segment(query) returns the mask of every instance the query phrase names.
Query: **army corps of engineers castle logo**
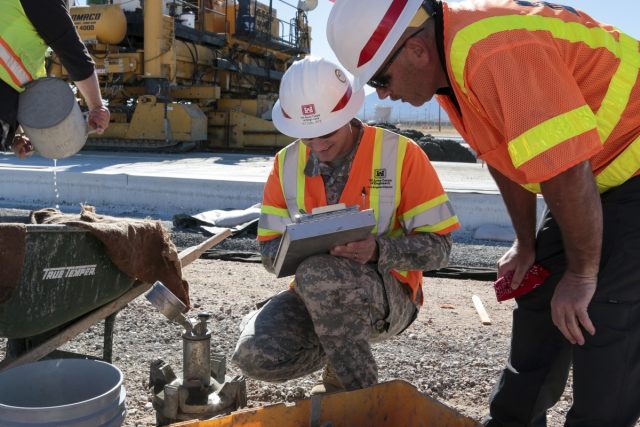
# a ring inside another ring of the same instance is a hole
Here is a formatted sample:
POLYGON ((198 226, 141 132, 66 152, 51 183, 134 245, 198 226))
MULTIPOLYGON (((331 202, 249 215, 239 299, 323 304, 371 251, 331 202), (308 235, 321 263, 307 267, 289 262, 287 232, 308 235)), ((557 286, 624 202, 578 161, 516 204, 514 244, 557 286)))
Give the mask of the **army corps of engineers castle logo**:
POLYGON ((302 114, 301 119, 302 125, 313 125, 320 124, 322 121, 320 114, 317 113, 316 109, 315 104, 306 104, 301 106, 301 112, 302 114))
POLYGON ((387 172, 386 168, 381 168, 379 169, 374 169, 373 174, 373 178, 370 179, 370 188, 392 188, 392 179, 387 177, 387 172))
POLYGON ((303 116, 310 116, 315 114, 316 113, 314 104, 307 104, 301 106, 303 116))

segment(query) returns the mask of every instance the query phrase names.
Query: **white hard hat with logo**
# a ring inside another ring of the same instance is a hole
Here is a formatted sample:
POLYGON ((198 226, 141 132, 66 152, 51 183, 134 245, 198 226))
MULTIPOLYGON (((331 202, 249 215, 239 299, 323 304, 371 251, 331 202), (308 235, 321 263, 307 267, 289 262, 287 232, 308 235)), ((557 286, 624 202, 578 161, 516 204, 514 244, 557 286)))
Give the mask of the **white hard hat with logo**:
POLYGON ((355 89, 363 87, 382 65, 393 49, 410 23, 423 2, 422 0, 344 0, 335 2, 330 13, 327 24, 327 38, 331 47, 342 65, 354 76, 354 85, 355 89))
POLYGON ((353 91, 350 80, 341 67, 325 59, 311 56, 307 56, 303 59, 292 64, 283 76, 280 87, 279 98, 274 105, 272 112, 272 120, 277 129, 284 134, 296 138, 314 138, 333 132, 348 123, 357 114, 364 102, 364 89, 353 91))

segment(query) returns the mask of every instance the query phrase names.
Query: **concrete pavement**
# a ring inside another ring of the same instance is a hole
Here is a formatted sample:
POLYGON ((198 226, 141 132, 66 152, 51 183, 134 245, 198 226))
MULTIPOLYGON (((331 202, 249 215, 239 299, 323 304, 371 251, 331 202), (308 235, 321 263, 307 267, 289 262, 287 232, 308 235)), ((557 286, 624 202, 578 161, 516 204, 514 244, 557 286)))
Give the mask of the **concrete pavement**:
MULTIPOLYGON (((273 156, 256 154, 210 153, 169 154, 84 152, 58 162, 55 170, 53 161, 35 155, 22 161, 12 154, 0 154, 0 203, 5 207, 26 208, 30 209, 59 206, 64 212, 78 212, 80 202, 94 205, 100 214, 147 216, 169 220, 174 214, 191 214, 216 209, 243 209, 261 201, 263 187, 273 163, 273 156), (59 197, 54 196, 54 169, 59 197)), ((481 164, 434 162, 435 167, 465 229, 474 229, 482 225, 489 224, 510 228, 511 226, 499 193, 486 167, 481 164)))

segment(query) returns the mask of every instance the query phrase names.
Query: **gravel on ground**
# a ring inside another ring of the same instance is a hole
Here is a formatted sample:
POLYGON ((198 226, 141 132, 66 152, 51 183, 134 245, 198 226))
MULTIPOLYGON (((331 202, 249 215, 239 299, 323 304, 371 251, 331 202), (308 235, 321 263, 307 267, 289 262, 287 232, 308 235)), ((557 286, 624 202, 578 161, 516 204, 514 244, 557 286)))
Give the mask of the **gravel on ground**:
MULTIPOLYGON (((425 303, 416 321, 400 335, 372 347, 379 365, 379 380, 404 379, 423 392, 467 416, 480 420, 487 412, 489 395, 508 357, 513 302, 497 303, 491 282, 433 277, 425 277, 425 303), (491 318, 491 325, 482 324, 473 306, 472 294, 480 297, 491 318)), ((155 426, 155 414, 151 404, 152 392, 148 387, 150 363, 159 358, 169 363, 179 374, 182 362, 182 327, 165 319, 144 297, 138 297, 121 310, 116 319, 113 349, 113 364, 124 372, 128 411, 124 426, 155 426)), ((287 278, 276 279, 257 262, 224 261, 219 259, 200 259, 185 267, 183 274, 189 283, 192 306, 191 317, 203 310, 211 313, 212 350, 230 357, 239 334, 238 325, 243 316, 255 308, 255 304, 286 288, 287 278)), ((319 378, 320 372, 280 384, 270 384, 247 379, 248 406, 253 407, 298 400, 309 396, 309 391, 319 378)), ((492 268, 508 244, 488 241, 474 241, 468 234, 459 233, 454 236, 453 265, 492 268)), ((100 357, 102 353, 103 325, 100 321, 65 345, 60 349, 100 357)), ((560 401, 548 412, 549 427, 562 427, 571 399, 571 379, 560 401)), ((207 237, 195 230, 172 229, 173 242, 180 249, 199 243, 207 237)), ((254 251, 257 245, 251 235, 228 239, 217 247, 232 251, 254 251)), ((0 220, 20 218, 26 215, 24 211, 0 210, 0 220)), ((241 374, 233 364, 227 363, 227 375, 232 376, 241 374)), ((4 358, 4 339, 0 339, 0 359, 4 358)), ((167 228, 173 228, 171 222, 165 222, 167 228)))

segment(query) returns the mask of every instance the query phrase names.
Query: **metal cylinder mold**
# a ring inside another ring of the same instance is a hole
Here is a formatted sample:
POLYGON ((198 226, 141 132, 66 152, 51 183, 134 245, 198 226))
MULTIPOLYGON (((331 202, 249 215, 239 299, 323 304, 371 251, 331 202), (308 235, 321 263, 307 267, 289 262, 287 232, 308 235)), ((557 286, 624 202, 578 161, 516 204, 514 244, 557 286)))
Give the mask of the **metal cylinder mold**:
POLYGON ((207 329, 206 322, 210 317, 210 313, 199 313, 198 316, 199 323, 197 323, 192 332, 186 332, 183 336, 183 379, 186 386, 199 386, 208 387, 210 384, 211 367, 210 362, 211 357, 210 352, 210 346, 211 332, 207 329))

